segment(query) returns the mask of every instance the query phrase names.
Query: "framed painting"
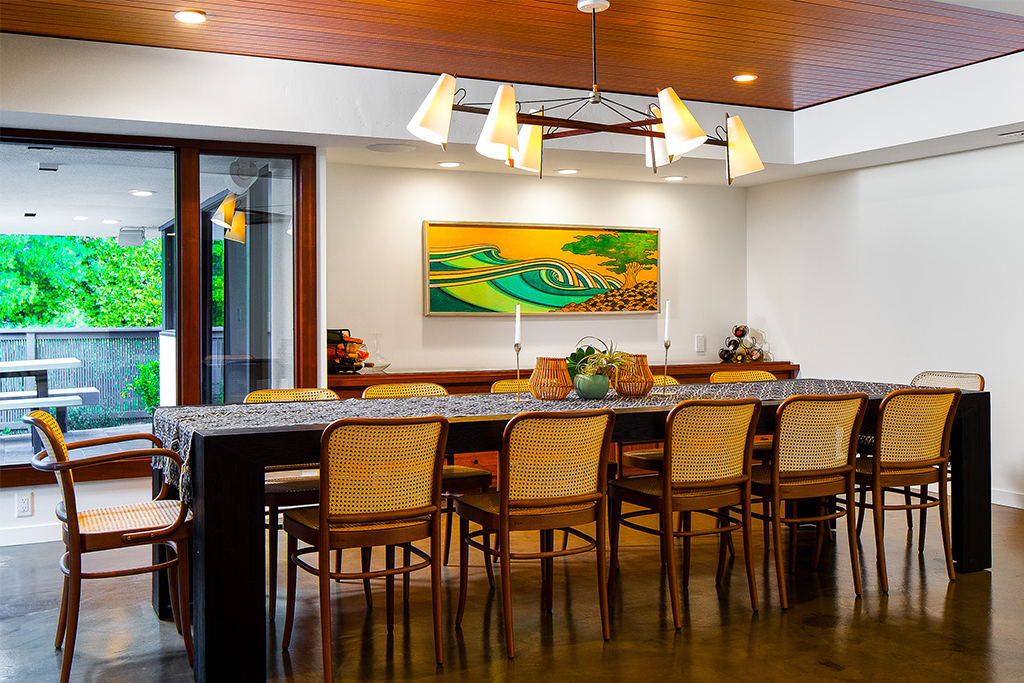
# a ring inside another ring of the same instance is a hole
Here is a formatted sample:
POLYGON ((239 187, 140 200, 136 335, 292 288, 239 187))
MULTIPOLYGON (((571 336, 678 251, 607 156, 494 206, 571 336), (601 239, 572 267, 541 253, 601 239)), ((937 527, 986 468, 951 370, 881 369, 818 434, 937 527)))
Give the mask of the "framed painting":
POLYGON ((508 315, 520 304, 522 313, 647 313, 659 311, 659 230, 613 227, 436 222, 424 221, 424 310, 426 315, 508 315))

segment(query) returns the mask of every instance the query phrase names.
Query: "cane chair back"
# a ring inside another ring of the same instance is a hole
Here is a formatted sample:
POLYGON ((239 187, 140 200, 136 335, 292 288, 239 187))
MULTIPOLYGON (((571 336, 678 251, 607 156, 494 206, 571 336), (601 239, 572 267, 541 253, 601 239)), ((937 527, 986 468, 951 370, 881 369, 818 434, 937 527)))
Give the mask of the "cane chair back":
POLYGON ((952 372, 946 371, 925 371, 915 376, 909 386, 916 387, 957 388, 963 391, 984 391, 985 381, 982 375, 975 373, 952 372))
POLYGON ((774 462, 777 470, 784 472, 797 472, 805 470, 829 470, 853 464, 856 450, 855 427, 859 428, 867 398, 864 394, 851 394, 842 396, 794 396, 783 403, 778 410, 776 424, 774 462))
POLYGON ((529 393, 528 379, 503 379, 493 383, 490 388, 490 393, 529 393))
POLYGON ((326 472, 328 479, 326 515, 335 516, 382 513, 421 508, 434 504, 435 487, 439 496, 441 461, 438 454, 442 422, 436 418, 430 421, 389 423, 371 422, 337 422, 325 433, 320 476, 326 472))
MULTIPOLYGON (((69 461, 68 450, 61 430, 55 418, 45 411, 40 410, 29 413, 24 419, 35 431, 40 440, 47 455, 53 462, 62 463, 69 461)), ((55 473, 58 481, 62 504, 68 517, 69 528, 73 533, 77 533, 77 508, 74 490, 74 478, 71 470, 59 470, 55 473)))
POLYGON ((946 390, 905 390, 894 392, 887 396, 879 412, 879 422, 877 426, 876 455, 883 468, 885 463, 894 462, 906 463, 947 458, 949 435, 956 403, 959 399, 960 389, 946 390))
POLYGON ((749 382, 773 381, 778 378, 768 371, 758 370, 731 371, 718 371, 711 374, 709 382, 714 383, 749 382))
POLYGON ((449 394, 443 386, 433 383, 407 383, 403 384, 385 384, 373 385, 366 388, 361 396, 365 399, 425 397, 434 396, 445 396, 449 394))
POLYGON ((296 388, 294 389, 262 389, 251 392, 244 398, 243 402, 248 404, 259 403, 292 402, 309 401, 339 400, 339 396, 332 390, 325 388, 296 388))
POLYGON ((598 491, 602 456, 606 454, 603 445, 607 435, 608 415, 604 412, 586 416, 543 414, 523 414, 514 418, 507 428, 507 448, 503 449, 502 458, 508 461, 508 470, 502 464, 502 472, 508 472, 507 486, 503 481, 499 485, 511 500, 531 500, 564 498, 592 494, 598 491))
POLYGON ((654 387, 667 386, 674 386, 679 385, 679 381, 673 377, 669 375, 660 375, 654 374, 654 387))
POLYGON ((727 479, 749 473, 748 440, 752 440, 752 416, 760 405, 756 399, 732 403, 687 401, 674 408, 669 417, 668 435, 665 451, 673 482, 700 482, 727 479))

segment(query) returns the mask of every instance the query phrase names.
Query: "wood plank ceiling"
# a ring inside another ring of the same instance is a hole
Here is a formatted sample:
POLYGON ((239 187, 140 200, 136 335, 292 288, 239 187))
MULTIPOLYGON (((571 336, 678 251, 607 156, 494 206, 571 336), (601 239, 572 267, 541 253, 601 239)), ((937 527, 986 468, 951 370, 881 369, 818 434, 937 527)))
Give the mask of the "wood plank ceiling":
MULTIPOLYGON (((1024 50, 1024 18, 927 0, 613 0, 611 9, 597 16, 597 80, 602 91, 649 95, 669 85, 684 99, 794 110, 879 87, 1024 50), (758 75, 756 82, 741 85, 731 79, 742 72, 758 75)), ((574 0, 257 0, 245 1, 197 0, 190 6, 208 13, 206 24, 186 25, 173 20, 172 13, 188 4, 173 0, 4 0, 0 30, 6 32, 432 73, 445 71, 468 77, 585 89, 591 86, 590 17, 577 11, 574 0)))

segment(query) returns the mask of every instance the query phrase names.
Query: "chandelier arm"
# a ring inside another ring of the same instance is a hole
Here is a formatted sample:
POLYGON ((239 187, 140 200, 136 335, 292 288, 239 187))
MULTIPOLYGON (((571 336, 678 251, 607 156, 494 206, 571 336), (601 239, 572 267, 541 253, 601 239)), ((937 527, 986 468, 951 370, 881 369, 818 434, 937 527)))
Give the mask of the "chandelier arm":
POLYGON ((583 101, 588 99, 588 97, 577 97, 573 98, 556 98, 532 100, 521 100, 521 104, 534 104, 538 103, 542 104, 552 102, 562 102, 568 104, 583 101))
POLYGON ((651 116, 651 114, 647 111, 636 109, 621 102, 609 99, 606 97, 602 97, 602 104, 606 104, 610 103, 624 109, 641 116, 651 116))
POLYGON ((627 121, 632 121, 630 116, 615 107, 623 107, 628 113, 646 115, 642 112, 637 111, 613 101, 612 100, 610 105, 608 100, 602 99, 601 104, 627 121))

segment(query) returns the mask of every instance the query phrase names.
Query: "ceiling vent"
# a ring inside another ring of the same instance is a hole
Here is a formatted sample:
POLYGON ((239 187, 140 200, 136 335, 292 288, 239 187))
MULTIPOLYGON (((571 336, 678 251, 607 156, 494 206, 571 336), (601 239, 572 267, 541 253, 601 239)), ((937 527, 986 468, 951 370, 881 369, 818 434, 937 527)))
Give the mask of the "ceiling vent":
POLYGON ((56 172, 59 168, 58 164, 54 163, 46 162, 40 162, 38 166, 38 171, 47 171, 56 172))
POLYGON ((145 229, 140 227, 122 227, 119 232, 118 237, 118 244, 123 247, 140 247, 144 245, 145 241, 145 229))

